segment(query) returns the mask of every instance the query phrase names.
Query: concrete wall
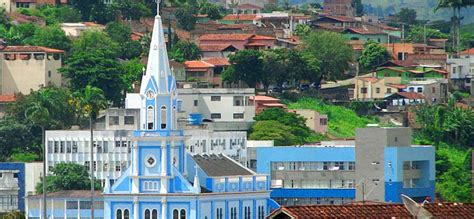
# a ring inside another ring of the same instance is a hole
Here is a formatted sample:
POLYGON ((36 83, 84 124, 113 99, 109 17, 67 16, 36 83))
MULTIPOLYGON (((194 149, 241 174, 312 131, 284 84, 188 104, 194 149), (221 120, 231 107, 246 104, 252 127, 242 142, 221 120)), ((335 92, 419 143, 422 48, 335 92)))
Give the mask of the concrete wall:
POLYGON ((377 99, 382 99, 391 94, 398 92, 396 88, 393 88, 386 85, 389 84, 400 84, 402 79, 399 77, 383 77, 385 78, 380 78, 376 81, 372 82, 360 79, 360 78, 355 80, 355 84, 354 99, 361 100, 370 99, 368 100, 377 99), (367 89, 367 93, 362 93, 362 88, 366 88, 367 89), (386 92, 389 87, 390 89, 390 93, 386 92))
MULTIPOLYGON (((29 94, 31 89, 38 90, 42 86, 46 86, 51 83, 57 86, 62 86, 62 75, 57 71, 62 65, 61 57, 57 60, 54 59, 52 54, 48 55, 50 59, 49 61, 45 53, 20 53, 23 54, 30 54, 32 57, 28 60, 22 60, 17 54, 16 60, 1 60, 1 67, 3 68, 2 75, 2 87, 1 94, 11 94, 16 93, 29 94), (33 54, 41 54, 45 55, 44 59, 40 60, 35 59, 33 54)), ((7 53, 0 53, 2 56, 7 53)))
POLYGON ((325 134, 327 131, 328 125, 328 116, 313 110, 303 109, 297 109, 292 111, 296 112, 295 113, 305 118, 306 120, 306 126, 312 130, 317 133, 325 134), (325 120, 327 122, 324 124, 320 122, 324 122, 321 120, 325 120))

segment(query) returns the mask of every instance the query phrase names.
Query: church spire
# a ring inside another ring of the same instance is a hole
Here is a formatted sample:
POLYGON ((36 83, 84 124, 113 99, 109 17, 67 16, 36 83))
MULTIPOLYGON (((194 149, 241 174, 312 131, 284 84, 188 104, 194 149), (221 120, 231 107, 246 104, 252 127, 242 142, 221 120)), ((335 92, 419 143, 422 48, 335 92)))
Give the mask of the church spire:
POLYGON ((158 94, 169 94, 174 93, 176 87, 176 83, 169 66, 169 62, 166 47, 166 43, 163 30, 162 20, 159 14, 160 7, 159 6, 161 0, 157 0, 157 14, 155 18, 150 47, 148 58, 147 68, 144 76, 142 79, 141 94, 145 95, 150 88, 150 81, 153 81, 153 86, 156 90, 155 92, 158 94))

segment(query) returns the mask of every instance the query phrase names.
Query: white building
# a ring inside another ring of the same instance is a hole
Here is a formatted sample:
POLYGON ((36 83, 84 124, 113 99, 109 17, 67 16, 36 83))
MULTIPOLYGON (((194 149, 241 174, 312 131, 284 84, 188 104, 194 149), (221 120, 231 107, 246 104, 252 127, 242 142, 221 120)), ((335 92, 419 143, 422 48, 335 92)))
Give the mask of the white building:
POLYGON ((459 58, 454 58, 450 57, 447 61, 447 69, 449 73, 449 78, 455 87, 468 90, 470 89, 471 83, 472 78, 474 78, 474 49, 470 49, 462 52, 459 58))

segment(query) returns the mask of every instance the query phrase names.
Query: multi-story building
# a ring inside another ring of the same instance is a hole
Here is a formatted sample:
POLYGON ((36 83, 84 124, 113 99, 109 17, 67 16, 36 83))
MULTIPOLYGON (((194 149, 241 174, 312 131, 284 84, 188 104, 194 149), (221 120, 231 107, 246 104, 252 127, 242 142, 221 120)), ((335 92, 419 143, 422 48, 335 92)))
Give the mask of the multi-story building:
POLYGON ((257 172, 271 175, 271 198, 284 205, 321 204, 341 204, 358 200, 401 203, 400 195, 404 194, 418 201, 429 200, 434 200, 435 159, 434 148, 430 146, 417 146, 411 145, 411 130, 407 128, 379 128, 374 127, 358 129, 355 141, 329 142, 322 142, 318 145, 279 147, 257 147, 257 172))
POLYGON ((460 53, 460 58, 450 57, 447 60, 447 69, 449 73, 449 78, 452 83, 456 88, 465 90, 470 91, 471 82, 474 77, 474 48, 471 48, 460 53))
POLYGON ((36 193, 35 188, 36 184, 40 181, 40 177, 42 174, 42 163, 0 163, 0 215, 16 211, 25 211, 25 204, 24 197, 27 195, 32 195, 36 193))
POLYGON ((62 66, 62 58, 64 51, 60 50, 37 46, 8 46, 1 50, 0 51, 0 94, 14 94, 16 93, 29 94, 31 90, 36 90, 43 86, 51 84, 58 86, 62 86, 62 76, 59 72, 59 70, 62 66))
POLYGON ((353 6, 352 5, 352 0, 324 0, 323 4, 323 8, 324 12, 334 15, 353 17, 355 16, 355 11, 353 6))

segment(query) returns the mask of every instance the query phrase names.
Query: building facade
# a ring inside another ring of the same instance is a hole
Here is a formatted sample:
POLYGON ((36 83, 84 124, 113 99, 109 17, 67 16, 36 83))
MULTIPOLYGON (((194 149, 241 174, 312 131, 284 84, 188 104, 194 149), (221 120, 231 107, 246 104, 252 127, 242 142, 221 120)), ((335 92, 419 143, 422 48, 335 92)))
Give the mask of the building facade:
POLYGON ((62 76, 59 72, 59 70, 62 66, 62 58, 64 51, 38 46, 8 46, 0 51, 0 67, 0 90, 2 95, 20 93, 27 95, 32 90, 38 90, 40 87, 52 84, 58 86, 62 86, 62 76))
POLYGON ((420 202, 424 200, 434 200, 435 155, 433 146, 411 146, 411 130, 407 128, 374 128, 357 129, 356 141, 328 142, 323 142, 319 145, 279 147, 256 147, 257 156, 256 163, 258 173, 265 173, 271 176, 270 186, 272 190, 271 197, 281 205, 336 204, 342 204, 357 201, 372 201, 402 203, 400 194, 404 194, 420 202))
POLYGON ((0 215, 15 211, 25 211, 25 202, 24 197, 27 195, 31 195, 35 194, 35 188, 36 184, 40 181, 40 177, 42 174, 42 163, 0 163, 0 215))

